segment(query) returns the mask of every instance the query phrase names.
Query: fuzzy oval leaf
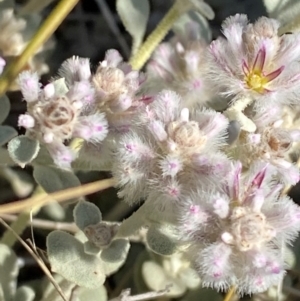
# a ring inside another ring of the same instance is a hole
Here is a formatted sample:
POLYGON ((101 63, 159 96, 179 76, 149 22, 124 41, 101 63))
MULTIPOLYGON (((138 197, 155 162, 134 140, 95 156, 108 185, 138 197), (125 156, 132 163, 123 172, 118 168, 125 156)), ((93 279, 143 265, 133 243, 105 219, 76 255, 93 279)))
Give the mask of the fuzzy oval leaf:
POLYGON ((17 279, 19 268, 18 270, 17 258, 15 254, 12 249, 7 246, 3 244, 0 244, 0 281, 2 288, 2 293, 4 297, 4 300, 11 300, 13 297, 16 291, 17 279))
POLYGON ((269 17, 274 18, 280 21, 282 27, 278 29, 280 33, 285 33, 286 29, 288 31, 299 31, 299 26, 297 22, 299 18, 300 14, 300 4, 299 0, 263 0, 264 4, 268 13, 269 17))
POLYGON ((83 231, 86 227, 90 225, 94 225, 100 223, 102 220, 102 216, 101 212, 98 207, 94 204, 86 201, 80 201, 75 207, 73 212, 74 218, 74 220, 79 229, 83 231))
POLYGON ((141 44, 145 33, 148 20, 149 16, 150 9, 149 0, 117 0, 116 6, 118 14, 120 17, 124 26, 131 36, 133 40, 132 53, 135 53, 141 44))
POLYGON ((146 237, 147 243, 149 248, 154 252, 158 254, 167 256, 168 255, 172 255, 176 250, 176 245, 174 241, 170 239, 167 235, 163 234, 159 229, 153 226, 151 226, 148 230, 146 237))
POLYGON ((105 280, 104 269, 101 260, 96 256, 84 253, 84 249, 83 244, 70 234, 60 231, 52 231, 47 238, 47 245, 48 257, 52 271, 61 275, 66 279, 73 282, 79 286, 93 289, 101 287, 105 280))
POLYGON ((106 262, 116 263, 117 262, 124 262, 126 259, 130 246, 130 244, 128 240, 124 239, 117 239, 113 241, 112 242, 108 248, 104 249, 101 253, 101 259, 106 262))
POLYGON ((11 8, 15 8, 15 0, 4 0, 0 1, 0 11, 1 11, 5 9, 11 8))
POLYGON ((122 261, 111 263, 112 262, 107 262, 103 261, 103 264, 106 277, 110 276, 110 275, 114 274, 122 267, 125 262, 126 261, 122 262, 122 261))
POLYGON ((211 41, 212 37, 212 33, 209 24, 207 20, 204 16, 199 13, 195 11, 191 11, 185 14, 184 14, 177 20, 173 26, 173 29, 176 34, 180 36, 180 32, 181 33, 185 34, 186 27, 188 23, 192 22, 197 24, 197 34, 203 39, 209 43, 211 41))
POLYGON ((297 3, 295 2, 299 0, 263 0, 263 2, 269 15, 273 17, 278 17, 278 16, 282 10, 283 11, 285 7, 291 5, 291 3, 297 3))
POLYGON ((27 164, 31 162, 38 154, 40 147, 38 140, 35 140, 23 135, 22 135, 12 139, 8 144, 8 151, 13 161, 23 168, 27 164))
POLYGON ((5 95, 2 95, 0 98, 0 124, 2 124, 7 117, 9 113, 10 109, 10 102, 9 98, 5 95))
POLYGON ((186 286, 180 281, 174 277, 174 278, 170 277, 160 265, 155 262, 151 261, 146 261, 142 266, 142 273, 144 280, 146 284, 151 290, 158 291, 163 289, 168 285, 172 284, 169 291, 166 295, 168 296, 177 297, 182 295, 186 290, 186 286))
POLYGON ((13 138, 17 136, 18 134, 17 132, 13 127, 5 125, 0 125, 0 146, 2 146, 8 142, 13 138))
POLYGON ((106 289, 104 285, 102 285, 102 286, 96 289, 92 289, 80 288, 79 292, 78 293, 79 301, 106 301, 108 298, 106 289))
POLYGON ((79 186, 82 185, 77 177, 73 172, 59 169, 54 167, 45 166, 39 165, 34 166, 33 176, 36 181, 47 193, 51 193, 56 191, 79 186))
POLYGON ((34 300, 35 296, 35 292, 34 291, 31 287, 26 286, 22 286, 18 288, 13 300, 16 301, 30 301, 34 300))
POLYGON ((95 246, 92 242, 88 241, 84 243, 84 249, 85 253, 93 255, 97 255, 102 250, 99 247, 95 246))

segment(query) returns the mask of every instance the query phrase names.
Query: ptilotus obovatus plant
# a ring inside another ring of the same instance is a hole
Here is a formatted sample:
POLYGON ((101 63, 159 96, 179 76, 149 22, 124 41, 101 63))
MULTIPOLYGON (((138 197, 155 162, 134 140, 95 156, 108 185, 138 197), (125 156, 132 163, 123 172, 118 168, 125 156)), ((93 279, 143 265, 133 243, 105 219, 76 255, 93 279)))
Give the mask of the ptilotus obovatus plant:
MULTIPOLYGON (((213 15, 211 8, 202 1, 191 0, 186 2, 177 0, 155 32, 141 45, 146 28, 138 28, 131 57, 128 64, 115 49, 109 49, 94 69, 88 58, 73 57, 63 62, 57 76, 43 86, 37 73, 26 71, 19 74, 17 80, 27 107, 26 111, 18 117, 18 126, 26 130, 25 134, 14 138, 8 144, 8 151, 13 161, 23 167, 31 163, 34 167, 33 177, 48 193, 58 189, 79 186, 81 177, 89 171, 107 171, 111 174, 121 202, 136 206, 136 212, 126 215, 126 220, 111 222, 104 221, 105 209, 82 199, 73 206, 72 234, 58 229, 47 236, 47 257, 53 272, 62 275, 65 286, 91 290, 103 290, 106 279, 123 268, 128 269, 130 241, 142 242, 145 247, 144 257, 132 267, 136 285, 141 290, 160 290, 173 283, 169 296, 189 298, 190 292, 207 286, 221 292, 234 291, 239 295, 248 295, 266 292, 274 286, 281 287, 287 269, 292 268, 287 255, 300 230, 300 207, 285 194, 286 188, 299 182, 299 167, 289 156, 291 148, 296 152, 300 136, 295 117, 286 128, 286 111, 300 111, 299 69, 299 33, 279 33, 282 25, 278 20, 262 17, 250 24, 246 15, 231 16, 224 21, 222 29, 224 35, 211 42, 200 35, 206 23, 197 14, 187 18, 182 31, 175 30, 172 39, 159 44, 168 30, 184 11, 197 8, 210 19, 213 15), (149 59, 144 73, 138 70, 149 59), (74 174, 82 169, 85 173, 74 174)), ((146 26, 149 9, 148 1, 130 1, 128 8, 118 1, 118 9, 128 31, 132 33, 135 28, 127 17, 126 9, 131 12, 134 23, 139 19, 146 26), (136 12, 135 5, 141 9, 136 12)), ((0 60, 0 70, 6 64, 0 60)))

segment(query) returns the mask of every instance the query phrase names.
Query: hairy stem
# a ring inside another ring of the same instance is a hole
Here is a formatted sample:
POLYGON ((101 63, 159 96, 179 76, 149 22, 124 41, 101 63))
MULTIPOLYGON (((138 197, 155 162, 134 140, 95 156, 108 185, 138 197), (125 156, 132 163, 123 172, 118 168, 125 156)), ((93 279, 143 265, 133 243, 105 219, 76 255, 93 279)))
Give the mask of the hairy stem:
POLYGON ((151 56, 153 52, 158 45, 164 38, 177 20, 180 16, 186 12, 191 8, 188 2, 183 5, 181 0, 176 0, 174 4, 155 29, 148 37, 146 40, 130 60, 129 62, 134 70, 140 70, 148 60, 151 56))
POLYGON ((0 79, 0 95, 4 94, 17 76, 27 63, 27 62, 42 45, 47 41, 62 22, 78 2, 80 0, 61 0, 45 21, 41 26, 20 56, 19 56, 8 66, 3 74, 0 79))
POLYGON ((249 132, 255 132, 256 128, 256 126, 253 121, 246 116, 243 112, 244 109, 254 101, 253 99, 249 97, 245 97, 238 100, 225 111, 224 114, 230 121, 234 120, 238 121, 240 125, 242 130, 249 132))

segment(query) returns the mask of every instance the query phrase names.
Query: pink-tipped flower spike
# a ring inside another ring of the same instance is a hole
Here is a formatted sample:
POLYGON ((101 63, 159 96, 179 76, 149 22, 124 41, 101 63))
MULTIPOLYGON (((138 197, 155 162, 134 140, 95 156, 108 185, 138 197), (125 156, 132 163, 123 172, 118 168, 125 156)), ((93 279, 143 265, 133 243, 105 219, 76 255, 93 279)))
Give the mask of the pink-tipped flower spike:
POLYGON ((154 91, 158 92, 162 89, 169 89, 175 91, 183 97, 183 107, 191 108, 200 104, 202 105, 210 99, 212 95, 212 90, 204 75, 206 61, 205 54, 207 45, 205 40, 200 36, 200 32, 198 24, 194 22, 190 22, 185 24, 184 32, 176 32, 175 36, 168 42, 161 44, 157 49, 147 67, 147 75, 150 77, 146 83, 149 87, 150 91, 154 91))
POLYGON ((298 103, 298 99, 295 95, 299 90, 300 75, 299 71, 300 45, 300 33, 278 35, 278 29, 280 25, 278 21, 264 17, 259 18, 255 23, 249 25, 246 15, 236 15, 225 19, 222 27, 225 38, 221 37, 211 43, 209 53, 209 62, 207 71, 211 80, 219 89, 222 94, 233 98, 233 102, 244 97, 250 98, 254 101, 256 106, 260 108, 270 104, 293 104, 298 103))
POLYGON ((74 84, 76 82, 80 82, 89 81, 91 77, 90 63, 88 58, 80 58, 76 56, 74 56, 71 58, 66 60, 61 66, 58 72, 59 76, 65 78, 67 84, 70 85, 74 84))
POLYGON ((107 121, 104 114, 102 113, 97 113, 92 115, 86 116, 79 116, 78 121, 75 126, 73 135, 81 138, 88 142, 97 143, 99 143, 105 139, 108 133, 108 126, 107 121))
POLYGON ((25 71, 21 73, 20 74, 17 81, 21 91, 24 98, 27 103, 34 102, 38 100, 39 94, 41 92, 40 88, 39 77, 37 73, 33 73, 29 71, 25 71))
POLYGON ((181 200, 178 212, 178 230, 182 241, 187 243, 187 255, 193 263, 198 272, 204 286, 208 286, 221 290, 226 290, 232 286, 236 287, 240 294, 251 294, 265 291, 271 286, 279 284, 283 277, 287 266, 284 260, 284 246, 291 243, 296 237, 300 229, 300 207, 286 196, 280 196, 280 191, 272 182, 273 168, 265 164, 255 164, 243 175, 241 168, 241 163, 232 164, 232 171, 226 176, 227 182, 221 190, 200 190, 192 192, 181 200))

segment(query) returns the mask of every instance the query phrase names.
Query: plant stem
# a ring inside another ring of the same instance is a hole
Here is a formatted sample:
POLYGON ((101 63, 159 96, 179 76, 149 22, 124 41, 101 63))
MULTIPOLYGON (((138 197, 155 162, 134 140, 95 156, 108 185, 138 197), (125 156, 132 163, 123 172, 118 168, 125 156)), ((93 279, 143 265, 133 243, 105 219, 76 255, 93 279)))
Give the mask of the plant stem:
POLYGON ((20 56, 17 57, 7 68, 3 74, 0 79, 0 95, 4 94, 7 90, 12 82, 18 75, 27 63, 27 62, 42 45, 47 41, 62 22, 78 2, 80 0, 61 0, 45 21, 41 26, 32 39, 28 44, 20 56))
POLYGON ((0 218, 0 222, 6 229, 11 231, 16 238, 25 248, 29 253, 36 261, 47 277, 54 286, 57 291, 61 296, 64 301, 68 301, 68 300, 54 278, 46 265, 41 258, 37 253, 35 247, 31 243, 30 247, 5 221, 0 218), (35 248, 30 248, 33 246, 35 248))
MULTIPOLYGON (((12 224, 10 226, 18 235, 22 235, 22 234, 26 228, 29 221, 30 221, 31 215, 32 214, 36 214, 39 212, 40 208, 35 208, 35 209, 32 213, 31 211, 27 209, 22 212, 14 219, 12 224)), ((17 240, 17 236, 13 235, 10 229, 9 229, 4 232, 4 233, 0 241, 0 243, 6 244, 7 246, 12 247, 13 247, 17 240)), ((32 196, 42 195, 40 194, 46 195, 46 193, 42 190, 40 186, 38 186, 35 190, 32 196)))
POLYGON ((231 300, 235 293, 235 288, 236 287, 232 286, 227 293, 223 301, 231 301, 231 300))
POLYGON ((243 111, 246 107, 250 105, 254 101, 252 98, 248 97, 243 97, 238 100, 225 111, 224 114, 230 121, 234 120, 238 121, 241 126, 241 129, 248 132, 255 132, 256 128, 256 127, 255 123, 244 114, 243 111))
POLYGON ((186 12, 191 8, 187 0, 185 6, 182 5, 181 0, 176 0, 174 4, 155 29, 148 37, 146 40, 130 60, 129 62, 134 70, 140 70, 148 60, 151 56, 153 52, 158 45, 164 38, 169 31, 180 16, 186 12))
POLYGON ((35 209, 37 207, 41 207, 52 201, 63 202, 70 199, 79 197, 94 193, 111 187, 115 185, 115 180, 112 178, 109 179, 101 180, 87 184, 79 186, 80 187, 74 187, 59 191, 46 195, 38 195, 27 199, 6 204, 0 205, 0 214, 11 213, 17 213, 21 212, 25 210, 35 209))
MULTIPOLYGON (((11 224, 11 228, 19 235, 21 235, 26 227, 28 222, 30 218, 30 212, 26 211, 24 212, 22 212, 15 221, 11 224)), ((1 244, 5 244, 9 247, 13 247, 17 239, 15 235, 12 235, 12 233, 10 230, 6 230, 8 231, 5 231, 0 241, 1 244)))

